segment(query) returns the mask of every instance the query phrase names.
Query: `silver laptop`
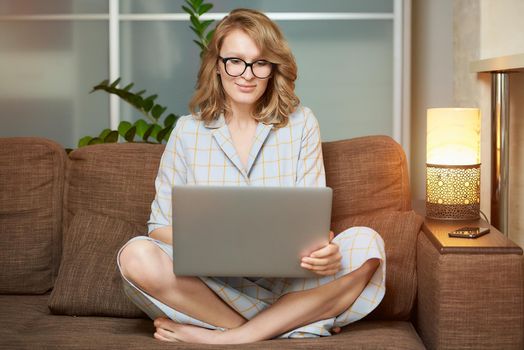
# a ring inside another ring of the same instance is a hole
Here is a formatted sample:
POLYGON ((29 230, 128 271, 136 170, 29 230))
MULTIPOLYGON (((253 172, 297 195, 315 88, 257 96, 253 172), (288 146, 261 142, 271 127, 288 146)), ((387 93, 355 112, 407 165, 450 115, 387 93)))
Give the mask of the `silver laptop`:
POLYGON ((318 277, 318 275, 300 266, 301 258, 328 243, 329 237, 332 197, 332 188, 298 187, 211 186, 187 185, 173 187, 173 252, 174 273, 178 276, 225 276, 252 277, 318 277))

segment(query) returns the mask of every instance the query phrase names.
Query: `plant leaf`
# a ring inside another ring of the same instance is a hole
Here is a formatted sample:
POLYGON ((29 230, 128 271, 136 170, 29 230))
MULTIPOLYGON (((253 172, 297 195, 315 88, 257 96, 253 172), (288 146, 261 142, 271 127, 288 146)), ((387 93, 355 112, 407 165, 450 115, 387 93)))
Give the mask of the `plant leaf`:
POLYGON ((152 115, 157 121, 164 112, 168 108, 163 106, 157 104, 157 105, 154 106, 151 112, 152 115))
POLYGON ((195 6, 194 1, 186 0, 185 1, 196 13, 197 8, 195 6))
POLYGON ((93 138, 88 142, 88 145, 102 144, 103 142, 103 140, 97 137, 93 138))
POLYGON ((209 25, 213 23, 215 21, 213 20, 207 20, 202 22, 201 21, 202 27, 202 34, 203 34, 209 25))
POLYGON ((197 31, 201 33, 202 31, 200 22, 196 16, 192 15, 190 16, 190 20, 193 25, 197 31))
POLYGON ((134 85, 134 83, 131 83, 129 84, 125 87, 122 89, 125 91, 129 91, 134 85))
POLYGON ((197 36, 198 37, 200 38, 201 37, 201 33, 196 29, 192 26, 190 26, 190 28, 197 36))
POLYGON ((119 83, 121 80, 120 76, 119 78, 118 78, 109 86, 112 88, 116 88, 119 83))
POLYGON ((164 126, 166 127, 170 127, 174 125, 176 121, 176 120, 180 117, 176 115, 172 113, 171 112, 164 120, 164 126))
POLYGON ((142 102, 142 106, 139 108, 142 108, 144 111, 149 112, 155 103, 153 101, 149 100, 145 100, 142 102))
POLYGON ((186 6, 182 6, 182 9, 191 16, 192 15, 194 15, 194 11, 193 11, 187 7, 186 6))
POLYGON ((132 125, 130 122, 126 121, 121 121, 119 124, 118 128, 118 132, 122 137, 126 137, 125 136, 127 132, 132 126, 132 125))
POLYGON ((135 138, 136 131, 136 127, 134 126, 132 126, 126 133, 124 137, 127 142, 133 142, 134 136, 135 138))
POLYGON ((136 108, 140 110, 142 108, 143 104, 144 103, 142 98, 140 96, 134 95, 127 100, 125 101, 127 101, 136 108))
POLYGON ((145 93, 147 91, 145 90, 140 90, 140 91, 135 93, 135 95, 139 96, 145 93))
POLYGON ((155 139, 156 140, 158 133, 158 132, 162 130, 162 128, 161 126, 157 124, 153 124, 153 129, 150 135, 150 137, 155 139))
POLYGON ((80 148, 88 145, 92 138, 91 136, 86 136, 82 138, 81 138, 78 143, 78 148, 80 148))
POLYGON ((143 137, 141 138, 145 141, 147 141, 147 140, 153 131, 155 124, 150 124, 146 131, 145 130, 143 137))
POLYGON ((145 120, 141 119, 138 119, 134 124, 134 125, 136 128, 136 133, 139 137, 143 137, 149 126, 149 125, 145 120))
POLYGON ((104 143, 115 143, 118 141, 118 137, 119 135, 117 131, 113 130, 103 139, 104 143))
POLYGON ((194 3, 196 8, 199 8, 201 5, 203 1, 204 0, 193 0, 194 3))
POLYGON ((207 43, 208 42, 210 42, 214 34, 215 30, 214 28, 213 30, 212 30, 209 32, 208 33, 206 36, 207 43))
POLYGON ((198 13, 201 17, 201 15, 207 12, 212 8, 213 8, 213 4, 209 3, 207 3, 202 5, 201 5, 199 9, 198 13))
POLYGON ((105 139, 105 138, 111 131, 111 130, 107 128, 105 129, 100 133, 99 138, 103 140, 105 139))
POLYGON ((172 128, 171 127, 167 127, 159 131, 156 137, 156 138, 159 143, 163 143, 162 142, 170 132, 172 128))
POLYGON ((146 100, 150 100, 154 101, 158 96, 157 94, 152 94, 154 95, 151 95, 144 99, 146 100))
POLYGON ((207 50, 206 46, 203 44, 195 40, 192 41, 194 42, 201 48, 202 52, 206 50, 207 50))

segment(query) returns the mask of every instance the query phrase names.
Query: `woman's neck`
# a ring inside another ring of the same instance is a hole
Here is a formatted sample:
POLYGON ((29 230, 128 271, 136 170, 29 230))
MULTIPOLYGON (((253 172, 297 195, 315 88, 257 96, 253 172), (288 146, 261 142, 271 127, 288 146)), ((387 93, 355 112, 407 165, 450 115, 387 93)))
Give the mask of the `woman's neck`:
POLYGON ((235 127, 238 127, 242 129, 250 126, 256 121, 253 116, 253 106, 248 105, 231 104, 231 113, 227 117, 227 124, 233 123, 235 127))

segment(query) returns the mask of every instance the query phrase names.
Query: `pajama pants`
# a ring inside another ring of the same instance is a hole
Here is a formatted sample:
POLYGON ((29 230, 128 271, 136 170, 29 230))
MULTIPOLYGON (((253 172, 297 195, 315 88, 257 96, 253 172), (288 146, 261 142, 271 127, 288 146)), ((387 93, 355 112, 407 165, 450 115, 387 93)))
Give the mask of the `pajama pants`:
MULTIPOLYGON (((302 291, 320 286, 339 278, 357 269, 367 260, 373 258, 380 258, 380 265, 360 295, 350 307, 336 317, 317 321, 282 334, 277 338, 300 338, 324 336, 331 336, 330 330, 334 327, 341 327, 358 320, 370 313, 383 299, 385 292, 385 278, 386 264, 383 240, 377 232, 367 227, 352 227, 342 232, 331 241, 339 246, 342 257, 342 269, 334 275, 308 278, 255 278, 233 277, 199 277, 207 286, 232 308, 249 321, 260 312, 274 303, 282 296, 289 292, 302 291)), ((122 275, 124 292, 134 304, 146 313, 153 320, 159 317, 166 317, 176 322, 214 329, 225 330, 192 317, 174 309, 151 296, 122 275)), ((134 240, 147 240, 157 245, 172 259, 173 255, 172 245, 144 236, 132 238, 118 253, 117 262, 120 270, 120 253, 125 246, 134 240)))

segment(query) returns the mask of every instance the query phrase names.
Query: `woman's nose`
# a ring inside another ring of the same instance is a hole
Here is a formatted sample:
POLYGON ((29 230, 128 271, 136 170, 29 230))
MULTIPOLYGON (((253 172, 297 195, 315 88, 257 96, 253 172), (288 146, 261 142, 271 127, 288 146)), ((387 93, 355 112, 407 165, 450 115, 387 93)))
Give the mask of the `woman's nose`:
POLYGON ((255 77, 252 71, 252 66, 247 66, 242 76, 244 79, 249 80, 253 79, 255 77))

